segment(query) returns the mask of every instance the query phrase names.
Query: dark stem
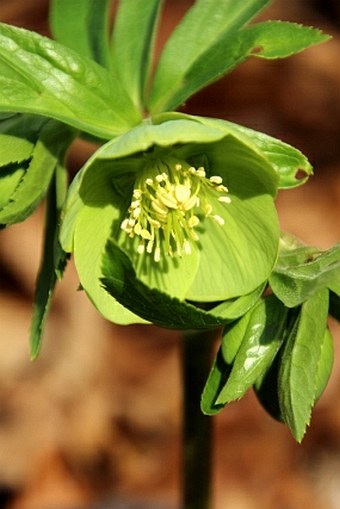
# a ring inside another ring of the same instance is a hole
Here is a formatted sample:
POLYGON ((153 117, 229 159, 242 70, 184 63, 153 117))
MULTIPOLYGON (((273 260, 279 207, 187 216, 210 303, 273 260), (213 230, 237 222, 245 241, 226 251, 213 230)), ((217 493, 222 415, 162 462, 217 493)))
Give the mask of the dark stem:
POLYGON ((212 418, 202 414, 200 407, 201 394, 209 373, 211 362, 211 354, 217 334, 216 330, 210 331, 195 331, 184 334, 182 350, 183 387, 183 422, 182 441, 183 445, 182 460, 182 504, 181 509, 211 509, 211 477, 212 455, 212 418))

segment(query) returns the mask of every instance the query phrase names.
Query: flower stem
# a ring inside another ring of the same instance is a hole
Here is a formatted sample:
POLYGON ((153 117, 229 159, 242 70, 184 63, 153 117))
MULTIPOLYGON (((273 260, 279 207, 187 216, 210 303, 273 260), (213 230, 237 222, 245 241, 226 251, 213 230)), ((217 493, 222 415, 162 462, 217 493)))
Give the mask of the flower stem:
POLYGON ((183 443, 182 460, 182 509, 211 509, 211 477, 212 455, 212 418, 202 414, 200 407, 201 394, 209 372, 212 350, 217 334, 216 330, 210 331, 192 331, 184 334, 182 350, 183 390, 183 420, 182 439, 183 443))

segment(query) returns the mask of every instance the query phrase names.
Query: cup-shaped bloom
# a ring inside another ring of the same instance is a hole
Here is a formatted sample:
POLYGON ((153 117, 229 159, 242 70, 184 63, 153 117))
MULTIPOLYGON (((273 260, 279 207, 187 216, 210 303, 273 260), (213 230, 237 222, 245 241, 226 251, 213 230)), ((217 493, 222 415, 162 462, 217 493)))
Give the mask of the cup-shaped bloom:
POLYGON ((104 316, 118 323, 127 323, 144 321, 135 314, 133 282, 118 302, 103 288, 104 266, 119 264, 123 258, 128 261, 137 279, 145 288, 155 292, 154 308, 157 308, 157 293, 179 301, 211 305, 216 302, 229 301, 252 293, 267 280, 275 263, 278 251, 279 229, 274 200, 277 188, 278 177, 267 157, 252 140, 222 121, 170 114, 145 122, 101 147, 87 163, 72 184, 65 210, 61 234, 61 244, 66 251, 73 251, 81 285, 104 316), (107 251, 108 241, 121 256, 114 256, 112 249, 107 251))

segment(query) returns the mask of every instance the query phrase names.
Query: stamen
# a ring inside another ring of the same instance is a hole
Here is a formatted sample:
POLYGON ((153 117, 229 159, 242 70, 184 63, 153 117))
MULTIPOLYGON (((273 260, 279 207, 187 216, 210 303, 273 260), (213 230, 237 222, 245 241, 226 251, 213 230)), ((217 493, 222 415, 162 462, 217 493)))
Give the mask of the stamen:
POLYGON ((225 223, 224 219, 220 216, 218 215, 213 215, 212 217, 218 225, 223 226, 225 223))
POLYGON ((152 254, 155 262, 160 262, 162 252, 171 257, 176 256, 190 255, 199 239, 196 228, 207 217, 211 217, 219 226, 224 226, 225 222, 222 216, 213 213, 214 207, 214 200, 218 200, 221 204, 227 205, 231 203, 227 187, 223 185, 222 177, 215 175, 206 178, 206 169, 202 166, 196 168, 183 161, 179 162, 172 157, 167 156, 163 158, 150 160, 138 176, 132 195, 132 200, 128 210, 128 217, 122 221, 121 228, 129 238, 139 237, 139 242, 136 249, 138 254, 152 254))
POLYGON ((215 184, 222 184, 223 181, 221 177, 219 176, 212 176, 208 179, 211 180, 209 181, 215 184))
POLYGON ((222 196, 218 198, 218 201, 222 203, 229 204, 231 203, 231 198, 228 196, 222 196))

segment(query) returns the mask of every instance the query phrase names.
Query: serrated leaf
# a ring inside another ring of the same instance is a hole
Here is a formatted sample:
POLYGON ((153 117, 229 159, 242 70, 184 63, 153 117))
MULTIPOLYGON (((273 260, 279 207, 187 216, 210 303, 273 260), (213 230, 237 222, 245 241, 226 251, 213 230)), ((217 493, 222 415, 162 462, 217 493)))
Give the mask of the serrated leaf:
POLYGON ((30 352, 32 360, 36 359, 40 352, 42 341, 42 336, 45 322, 50 307, 52 294, 57 280, 58 273, 66 262, 62 251, 58 245, 58 237, 59 221, 62 193, 62 187, 66 188, 67 182, 61 177, 66 170, 60 165, 53 177, 46 201, 45 221, 43 249, 38 276, 37 277, 30 334, 30 352), (64 185, 60 181, 64 180, 64 185))
POLYGON ((35 140, 44 123, 46 122, 46 119, 41 118, 30 115, 19 115, 15 114, 7 118, 3 119, 0 123, 0 178, 2 174, 1 167, 9 165, 13 163, 22 163, 29 160, 32 154, 35 140))
POLYGON ((12 164, 5 167, 1 168, 0 177, 0 211, 6 206, 12 196, 19 185, 22 179, 25 174, 26 168, 24 165, 12 164))
POLYGON ((82 56, 90 58, 105 67, 109 67, 109 51, 108 47, 109 33, 109 16, 111 4, 111 0, 100 0, 99 5, 97 0, 51 0, 50 13, 50 24, 54 38, 58 41, 76 51, 82 56))
POLYGON ((300 313, 290 333, 282 356, 279 374, 279 399, 282 415, 296 440, 300 443, 310 421, 312 408, 317 395, 316 386, 316 380, 327 322, 328 308, 328 290, 323 289, 302 304, 300 313))
POLYGON ((80 57, 76 52, 47 38, 23 29, 0 24, 0 111, 10 111, 22 113, 33 113, 53 118, 98 137, 109 139, 125 131, 141 119, 122 86, 103 68, 91 60, 80 57))
POLYGON ((172 110, 179 106, 192 95, 209 84, 217 80, 250 57, 275 58, 284 58, 301 51, 314 44, 318 44, 329 39, 329 36, 316 29, 288 22, 272 21, 266 21, 232 32, 227 31, 222 34, 208 47, 197 58, 181 77, 182 78, 169 96, 162 110, 172 110))
POLYGON ((106 250, 103 261, 103 274, 102 283, 107 292, 122 305, 137 315, 150 322, 167 328, 186 329, 208 329, 217 327, 223 324, 224 320, 194 306, 185 302, 165 294, 158 290, 149 288, 138 279, 131 263, 129 259, 113 241, 109 241, 106 246, 106 250))
POLYGON ((163 0, 120 0, 114 26, 112 41, 112 66, 117 75, 133 102, 139 110, 143 110, 143 98, 148 79, 152 57, 154 37, 160 10, 163 0))
POLYGON ((179 23, 167 42, 162 53, 157 67, 149 104, 149 108, 152 113, 156 113, 173 109, 173 105, 177 106, 182 102, 182 98, 174 101, 174 97, 186 82, 189 86, 187 78, 192 68, 207 50, 213 47, 221 37, 234 33, 241 27, 248 22, 262 9, 268 4, 270 0, 245 0, 238 2, 231 0, 221 0, 217 2, 213 0, 198 0, 179 23))
POLYGON ((294 307, 300 304, 312 296, 320 289, 326 287, 340 293, 340 244, 337 244, 330 249, 323 251, 309 247, 301 248, 285 251, 281 251, 276 265, 269 279, 270 285, 273 291, 286 306, 290 307, 294 307))
MULTIPOLYGON (((282 344, 286 323, 287 311, 280 301, 273 296, 262 300, 258 304, 251 312, 243 335, 241 344, 234 359, 231 372, 225 384, 216 400, 216 404, 226 404, 230 402, 241 398, 245 393, 256 381, 260 377, 267 371, 282 344)), ((228 333, 223 337, 223 341, 228 347, 228 333)))
POLYGON ((48 121, 42 129, 33 151, 32 158, 19 184, 11 195, 10 200, 0 211, 0 224, 7 225, 16 223, 24 220, 33 212, 46 193, 61 153, 64 149, 73 139, 74 133, 66 127, 54 121, 48 121))
POLYGON ((302 51, 313 45, 322 43, 330 39, 329 35, 323 33, 321 30, 295 23, 280 21, 266 21, 251 26, 245 29, 246 36, 254 41, 252 42, 253 48, 251 54, 257 57, 269 59, 285 58, 302 51))

